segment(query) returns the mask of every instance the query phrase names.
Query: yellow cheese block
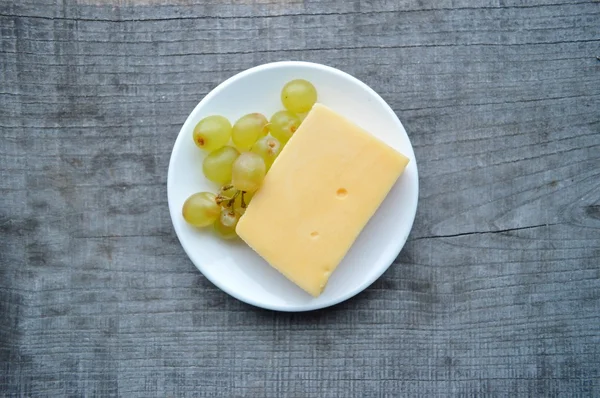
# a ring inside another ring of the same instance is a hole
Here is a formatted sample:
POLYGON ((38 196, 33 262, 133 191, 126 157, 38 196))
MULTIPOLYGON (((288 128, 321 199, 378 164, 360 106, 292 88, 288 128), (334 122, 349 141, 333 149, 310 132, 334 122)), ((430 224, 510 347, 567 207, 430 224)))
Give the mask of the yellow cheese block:
POLYGON ((409 159, 335 112, 320 104, 316 104, 282 151, 267 174, 260 188, 237 225, 236 231, 240 237, 272 266, 304 290, 315 297, 321 294, 329 278, 385 197, 408 163, 409 159))

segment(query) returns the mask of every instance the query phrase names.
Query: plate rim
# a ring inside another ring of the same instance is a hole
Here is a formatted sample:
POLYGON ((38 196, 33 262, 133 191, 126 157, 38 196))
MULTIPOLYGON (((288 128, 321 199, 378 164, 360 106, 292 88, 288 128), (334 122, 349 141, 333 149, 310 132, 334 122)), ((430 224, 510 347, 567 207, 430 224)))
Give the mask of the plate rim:
POLYGON ((170 155, 167 176, 167 199, 171 221, 174 230, 180 244, 188 258, 203 276, 219 289, 242 302, 262 309, 285 312, 304 312, 313 311, 337 305, 359 294, 381 277, 391 266, 404 247, 412 230, 418 207, 419 189, 419 177, 416 156, 410 159, 415 169, 415 194, 416 198, 414 209, 410 218, 410 224, 406 236, 398 240, 394 252, 396 257, 389 259, 389 265, 383 267, 370 278, 365 279, 359 286, 331 301, 318 304, 311 304, 312 302, 300 305, 284 306, 275 304, 259 302, 248 297, 243 297, 233 290, 226 287, 203 271, 201 266, 195 262, 181 239, 174 217, 181 212, 174 208, 173 201, 170 197, 171 176, 174 171, 175 154, 181 144, 185 126, 193 114, 226 87, 238 80, 256 72, 275 68, 299 66, 320 69, 327 72, 336 74, 357 84, 370 93, 387 112, 391 114, 404 130, 414 156, 414 148, 406 130, 399 118, 390 106, 378 93, 365 83, 348 73, 327 65, 312 62, 311 61, 279 61, 262 64, 244 70, 228 78, 220 83, 201 99, 197 105, 191 111, 179 130, 170 155))

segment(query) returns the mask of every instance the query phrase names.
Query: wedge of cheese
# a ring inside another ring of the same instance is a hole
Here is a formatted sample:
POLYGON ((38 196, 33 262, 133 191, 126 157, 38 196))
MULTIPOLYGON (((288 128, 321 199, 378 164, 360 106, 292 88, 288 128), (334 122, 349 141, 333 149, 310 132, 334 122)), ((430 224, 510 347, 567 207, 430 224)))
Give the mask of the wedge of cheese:
POLYGON ((273 267, 311 295, 319 296, 325 287, 329 277, 339 264, 364 227, 380 205, 408 163, 409 159, 332 110, 316 103, 276 160, 236 228, 238 235, 273 267))

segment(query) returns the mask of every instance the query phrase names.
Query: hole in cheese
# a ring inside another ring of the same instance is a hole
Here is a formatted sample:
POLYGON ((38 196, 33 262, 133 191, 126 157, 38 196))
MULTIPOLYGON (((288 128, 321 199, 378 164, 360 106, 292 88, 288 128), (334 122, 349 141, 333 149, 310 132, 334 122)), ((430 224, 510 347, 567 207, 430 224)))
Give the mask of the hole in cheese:
POLYGON ((310 237, 314 239, 318 238, 319 237, 319 233, 316 231, 314 231, 310 233, 310 237))
POLYGON ((347 196, 348 192, 345 188, 339 188, 336 192, 337 197, 341 199, 345 198, 347 196))

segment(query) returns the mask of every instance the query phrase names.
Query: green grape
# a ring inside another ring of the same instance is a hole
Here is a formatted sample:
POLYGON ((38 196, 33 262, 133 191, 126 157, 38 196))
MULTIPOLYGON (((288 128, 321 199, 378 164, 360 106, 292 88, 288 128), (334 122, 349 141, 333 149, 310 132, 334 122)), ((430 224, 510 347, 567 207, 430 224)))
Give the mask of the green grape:
POLYGON ((266 126, 268 122, 267 118, 262 114, 258 113, 252 113, 244 116, 237 120, 232 129, 232 139, 237 148, 241 150, 249 150, 256 141, 261 137, 265 136, 268 132, 266 126))
POLYGON ((203 172, 207 179, 216 183, 223 184, 231 181, 232 173, 232 166, 235 160, 239 155, 238 150, 229 146, 225 146, 212 152, 206 156, 203 162, 203 172))
POLYGON ((251 151, 261 156, 265 163, 267 170, 270 169, 271 166, 276 157, 279 155, 281 148, 279 141, 275 138, 270 136, 266 136, 258 140, 252 147, 251 151))
POLYGON ((288 111, 277 111, 271 118, 269 128, 271 135, 277 139, 284 146, 290 138, 300 125, 301 122, 298 116, 288 111))
POLYGON ((264 160, 258 154, 251 152, 244 152, 234 161, 232 172, 232 185, 237 189, 241 191, 254 192, 259 188, 266 173, 266 166, 264 160))
POLYGON ((317 92, 314 86, 309 82, 303 79, 297 79, 289 82, 283 87, 281 94, 281 99, 285 108, 290 111, 296 113, 302 113, 307 112, 310 110, 317 100, 317 92))
POLYGON ((223 209, 221 212, 219 219, 220 219, 220 223, 224 226, 229 227, 235 227, 239 218, 239 216, 234 210, 230 209, 223 209))
POLYGON ((232 198, 237 191, 231 184, 225 184, 227 185, 223 185, 219 190, 219 195, 221 195, 225 197, 232 198))
POLYGON ((221 216, 216 219, 213 224, 213 227, 218 236, 224 239, 232 239, 238 236, 236 232, 235 233, 235 228, 239 219, 239 215, 235 212, 231 212, 228 210, 224 210, 225 214, 224 217, 222 212, 221 216))
POLYGON ((219 196, 223 196, 225 198, 233 198, 235 194, 238 191, 231 184, 227 184, 222 186, 219 190, 219 196))
POLYGON ((214 194, 207 192, 202 192, 191 195, 185 202, 182 209, 182 215, 186 222, 197 227, 203 227, 212 224, 220 216, 220 207, 216 202, 216 197, 214 194))
POLYGON ((232 127, 229 121, 225 117, 217 115, 209 116, 201 120, 194 129, 193 135, 194 141, 197 146, 210 152, 225 146, 230 139, 232 127))

